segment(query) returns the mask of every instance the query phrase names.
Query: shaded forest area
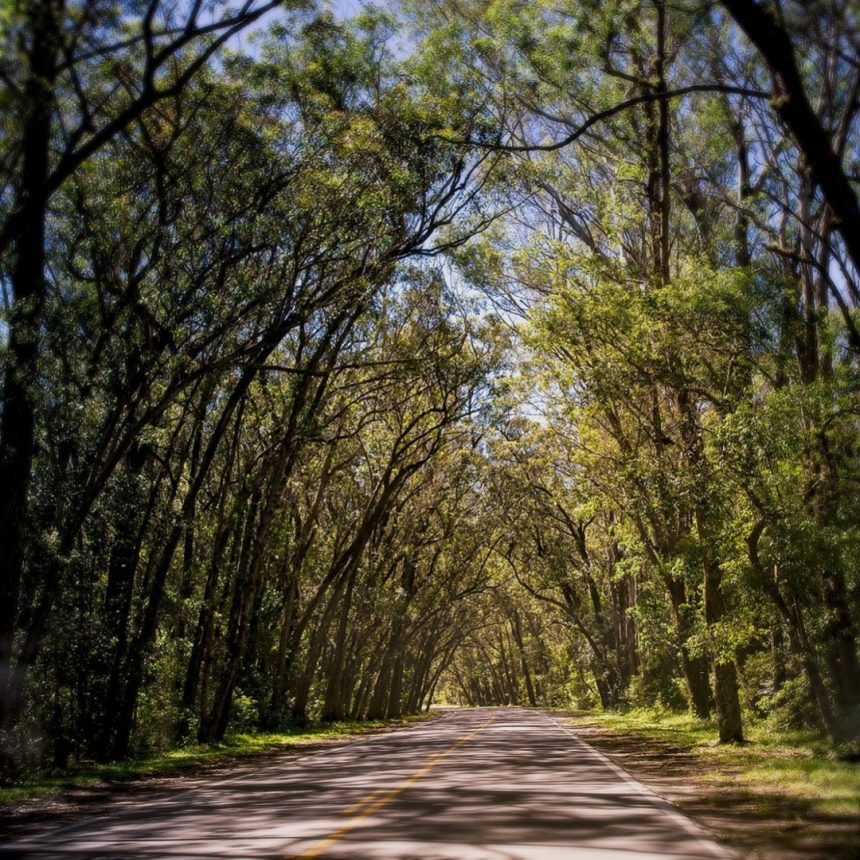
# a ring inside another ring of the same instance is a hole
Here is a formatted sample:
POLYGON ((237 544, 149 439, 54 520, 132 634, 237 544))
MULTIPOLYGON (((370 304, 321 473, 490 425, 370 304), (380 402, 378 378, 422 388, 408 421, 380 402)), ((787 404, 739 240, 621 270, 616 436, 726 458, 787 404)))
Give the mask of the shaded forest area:
POLYGON ((858 109, 860 105, 858 10, 849 2, 596 2, 592 0, 415 0, 346 17, 308 2, 186 3, 34 0, 1 6, 0 265, 3 293, 0 447, 0 753, 6 775, 220 739, 231 731, 415 713, 435 701, 589 707, 655 705, 717 720, 720 741, 740 741, 746 721, 817 728, 849 755, 860 736, 860 522, 858 109))

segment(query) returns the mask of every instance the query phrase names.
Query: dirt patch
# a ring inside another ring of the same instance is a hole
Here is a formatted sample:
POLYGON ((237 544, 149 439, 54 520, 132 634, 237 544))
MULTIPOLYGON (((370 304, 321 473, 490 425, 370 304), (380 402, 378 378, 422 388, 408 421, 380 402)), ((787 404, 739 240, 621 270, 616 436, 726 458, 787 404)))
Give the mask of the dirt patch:
POLYGON ((860 856, 860 809, 856 816, 823 815, 812 803, 775 792, 769 787, 743 784, 737 779, 741 768, 717 766, 667 742, 614 732, 572 714, 575 733, 663 798, 670 801, 717 837, 723 844, 749 860, 855 860, 860 856))

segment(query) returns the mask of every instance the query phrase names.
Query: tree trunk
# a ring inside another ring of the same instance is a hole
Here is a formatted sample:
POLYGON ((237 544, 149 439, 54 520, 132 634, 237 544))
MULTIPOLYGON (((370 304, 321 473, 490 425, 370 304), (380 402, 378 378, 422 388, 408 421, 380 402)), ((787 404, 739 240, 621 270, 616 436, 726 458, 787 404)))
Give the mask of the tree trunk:
POLYGON ((685 586, 681 581, 673 578, 667 578, 667 585, 676 625, 680 660, 690 699, 690 706, 695 717, 702 720, 710 718, 712 710, 712 693, 709 679, 708 660, 704 655, 695 656, 691 655, 686 643, 690 636, 692 626, 687 614, 685 586))
POLYGON ((289 664, 292 656, 289 652, 289 646, 294 625, 296 606, 298 599, 298 590, 296 577, 292 576, 289 581, 282 605, 277 655, 275 661, 272 691, 265 723, 268 728, 275 728, 283 722, 286 709, 289 669, 289 664))
POLYGON ((246 519, 238 569, 234 582, 226 639, 227 664, 222 668, 220 679, 207 720, 200 727, 197 739, 203 742, 220 741, 224 736, 229 720, 233 694, 238 677, 249 621, 249 610, 254 600, 259 582, 260 554, 257 544, 260 539, 260 531, 265 527, 259 521, 261 491, 258 487, 252 494, 246 519))
POLYGON ((844 242, 855 268, 860 271, 860 208, 856 194, 826 131, 809 101, 797 64, 790 36, 771 11, 755 0, 722 0, 722 4, 728 11, 763 57, 770 70, 773 86, 771 105, 790 131, 811 169, 836 220, 836 227, 844 242))
POLYGON ((818 711, 822 726, 829 739, 834 742, 840 738, 839 727, 835 719, 828 693, 820 673, 815 653, 807 636, 801 610, 796 604, 790 605, 784 598, 780 589, 778 569, 774 566, 772 578, 765 569, 759 554, 759 542, 767 522, 762 519, 755 525, 747 539, 748 555, 752 567, 756 572, 765 591, 770 596, 786 624, 791 649, 801 660, 818 711))
POLYGON ((383 719, 388 709, 388 697, 391 685, 392 660, 390 644, 384 651, 382 662, 367 711, 367 718, 374 720, 383 719))
POLYGON ((828 619, 825 627, 827 659, 833 682, 834 696, 839 709, 844 712, 860 703, 860 667, 858 659, 853 617, 849 606, 847 590, 844 578, 840 570, 828 569, 824 575, 824 596, 828 619))
POLYGON ((126 658, 132 605, 133 586, 139 558, 142 537, 139 526, 139 507, 141 500, 136 485, 144 464, 143 456, 134 457, 129 456, 129 472, 124 489, 124 504, 118 504, 116 532, 108 566, 108 578, 104 601, 104 615, 106 632, 112 644, 113 653, 101 710, 101 722, 95 752, 97 760, 106 761, 110 755, 119 697, 122 684, 121 668, 126 658))
POLYGON ((20 178, 14 192, 13 213, 15 224, 11 273, 12 302, 7 321, 8 333, 0 424, 0 552, 5 570, 0 580, 0 729, 10 725, 20 710, 24 670, 12 671, 13 647, 24 568, 26 534, 29 520, 28 498, 34 455, 35 409, 31 387, 37 376, 40 326, 46 292, 45 269, 45 227, 48 199, 49 149, 52 132, 53 89, 58 41, 59 4, 50 0, 27 5, 27 24, 32 35, 27 77, 24 87, 25 112, 22 129, 20 178))
POLYGON ((519 655, 528 697, 529 704, 533 707, 537 707, 537 701, 525 651, 520 617, 518 612, 515 608, 512 614, 512 631, 519 655))
POLYGON ((329 669, 322 715, 322 721, 327 722, 335 722, 343 719, 344 711, 344 703, 342 694, 344 665, 346 657, 347 627, 352 604, 352 597, 358 568, 354 567, 351 572, 345 589, 335 641, 335 648, 329 669))
MULTIPOLYGON (((720 658, 716 643, 711 641, 711 650, 714 675, 714 689, 720 741, 724 743, 743 743, 743 732, 736 666, 731 660, 720 658)), ((704 562, 705 574, 705 584, 704 591, 706 623, 710 634, 716 624, 720 623, 725 613, 724 597, 722 592, 720 571, 715 561, 707 558, 704 562)))

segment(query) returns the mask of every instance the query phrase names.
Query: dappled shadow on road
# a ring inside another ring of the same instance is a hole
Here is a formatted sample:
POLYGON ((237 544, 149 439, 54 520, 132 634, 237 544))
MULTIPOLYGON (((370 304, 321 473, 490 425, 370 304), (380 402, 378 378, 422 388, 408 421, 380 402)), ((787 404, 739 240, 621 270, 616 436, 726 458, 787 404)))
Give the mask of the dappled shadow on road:
POLYGON ((636 858, 700 858, 709 856, 709 849, 691 825, 670 810, 660 809, 646 794, 622 780, 591 752, 537 712, 501 711, 492 723, 476 731, 487 719, 487 711, 460 712, 450 719, 391 735, 376 737, 296 763, 268 765, 241 778, 205 785, 182 793, 138 803, 108 817, 43 834, 15 847, 21 857, 288 857, 314 850, 319 857, 472 860, 531 858, 636 858))
MULTIPOLYGON (((224 779, 254 772, 274 759, 280 763, 291 762, 299 757, 357 742, 363 736, 325 739, 293 746, 285 745, 229 755, 183 767, 135 777, 125 777, 117 781, 105 781, 83 786, 71 786, 50 795, 26 799, 0 807, 0 842, 37 828, 68 826, 92 816, 110 812, 120 804, 147 801, 160 796, 190 789, 203 782, 224 779)), ((380 734, 388 729, 379 729, 380 734)))
MULTIPOLYGON (((617 763, 662 796, 670 800, 686 813, 719 835, 743 856, 760 860, 856 860, 860 855, 860 806, 855 816, 821 814, 813 802, 757 787, 753 791, 734 780, 740 771, 730 766, 703 762, 700 758, 668 742, 616 734, 597 725, 577 723, 575 729, 579 736, 608 755, 617 763)), ((856 803, 858 798, 845 798, 856 803)))

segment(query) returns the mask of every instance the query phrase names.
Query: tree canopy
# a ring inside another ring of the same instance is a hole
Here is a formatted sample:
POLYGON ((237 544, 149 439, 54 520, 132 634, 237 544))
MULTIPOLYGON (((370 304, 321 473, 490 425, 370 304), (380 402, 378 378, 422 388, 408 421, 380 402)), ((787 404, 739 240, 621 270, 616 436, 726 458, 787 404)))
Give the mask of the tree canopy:
POLYGON ((3 292, 0 446, 0 751, 6 772, 100 760, 299 721, 397 717, 442 702, 619 708, 642 703, 716 717, 720 741, 741 741, 748 720, 817 727, 837 745, 860 739, 860 522, 860 279, 858 18, 852 4, 743 0, 682 5, 624 0, 419 0, 344 16, 312 2, 189 3, 34 0, 2 9, 0 61, 0 276, 3 292))

